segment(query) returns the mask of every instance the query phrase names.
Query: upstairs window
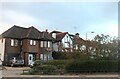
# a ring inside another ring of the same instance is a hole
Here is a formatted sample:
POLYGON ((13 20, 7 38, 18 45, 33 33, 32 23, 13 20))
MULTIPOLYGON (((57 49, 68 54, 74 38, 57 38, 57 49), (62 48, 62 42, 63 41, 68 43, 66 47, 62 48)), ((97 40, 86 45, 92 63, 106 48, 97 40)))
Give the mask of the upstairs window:
POLYGON ((14 46, 14 41, 15 40, 11 39, 11 46, 14 46))
POLYGON ((17 47, 18 45, 18 40, 14 39, 11 39, 11 46, 13 46, 17 47))
POLYGON ((36 45, 36 41, 34 40, 30 40, 30 45, 36 45))
POLYGON ((51 45, 51 42, 49 40, 48 42, 48 47, 52 46, 51 45))
POLYGON ((36 41, 33 41, 33 45, 36 45, 36 41))
POLYGON ((42 40, 40 44, 42 45, 39 46, 43 47, 43 41, 42 40))
POLYGON ((44 47, 47 47, 47 41, 44 41, 44 47))

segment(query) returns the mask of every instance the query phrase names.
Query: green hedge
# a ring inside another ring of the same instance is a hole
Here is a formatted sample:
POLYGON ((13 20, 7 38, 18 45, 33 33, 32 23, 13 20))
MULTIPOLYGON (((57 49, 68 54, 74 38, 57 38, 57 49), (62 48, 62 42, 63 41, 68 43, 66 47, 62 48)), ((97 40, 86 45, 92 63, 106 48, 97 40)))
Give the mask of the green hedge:
POLYGON ((53 58, 59 60, 67 60, 65 59, 69 60, 73 59, 86 60, 90 59, 88 54, 86 54, 79 52, 53 52, 52 55, 53 58))
POLYGON ((70 63, 66 66, 66 71, 69 72, 78 72, 76 73, 81 72, 114 72, 118 71, 118 62, 117 61, 109 60, 95 60, 81 61, 76 60, 70 63))
POLYGON ((118 70, 118 64, 117 60, 84 60, 82 61, 78 59, 74 59, 76 60, 59 60, 43 61, 36 61, 34 67, 32 69, 31 74, 47 74, 45 75, 56 74, 67 73, 67 74, 72 72, 73 73, 79 73, 86 72, 84 73, 93 72, 117 72, 118 70))
POLYGON ((44 61, 39 60, 35 62, 34 67, 40 65, 51 65, 55 66, 59 69, 64 69, 66 65, 72 61, 74 60, 56 60, 44 61))
POLYGON ((30 73, 34 75, 37 75, 35 74, 40 75, 52 75, 56 74, 56 70, 57 68, 55 66, 51 65, 40 65, 33 67, 33 68, 30 73))

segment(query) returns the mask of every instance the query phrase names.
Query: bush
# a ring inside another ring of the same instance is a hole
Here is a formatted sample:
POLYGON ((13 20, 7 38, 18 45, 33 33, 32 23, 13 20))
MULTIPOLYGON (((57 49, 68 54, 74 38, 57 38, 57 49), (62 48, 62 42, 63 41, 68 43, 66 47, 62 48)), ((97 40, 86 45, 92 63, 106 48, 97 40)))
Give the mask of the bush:
POLYGON ((55 66, 59 69, 64 69, 66 65, 72 61, 73 60, 56 60, 44 61, 39 60, 35 62, 34 67, 36 66, 43 65, 51 65, 55 66))
POLYGON ((40 65, 38 66, 33 67, 32 72, 31 70, 31 74, 36 74, 39 75, 37 74, 43 75, 47 74, 45 75, 51 75, 56 74, 56 67, 52 65, 40 65))
POLYGON ((88 54, 86 54, 79 52, 53 52, 52 55, 54 59, 61 60, 70 59, 68 60, 73 59, 86 60, 90 59, 89 58, 88 54))
POLYGON ((74 61, 68 64, 66 67, 67 72, 77 72, 75 73, 82 72, 114 72, 118 71, 118 62, 117 61, 109 60, 98 60, 100 61, 93 60, 90 60, 86 61, 74 61))

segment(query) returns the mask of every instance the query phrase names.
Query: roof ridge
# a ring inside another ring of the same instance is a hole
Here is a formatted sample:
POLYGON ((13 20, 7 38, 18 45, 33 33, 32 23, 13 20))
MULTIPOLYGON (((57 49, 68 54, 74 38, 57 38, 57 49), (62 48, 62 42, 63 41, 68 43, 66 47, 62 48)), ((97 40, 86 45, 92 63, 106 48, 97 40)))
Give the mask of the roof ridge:
POLYGON ((32 28, 30 26, 28 29, 28 33, 26 37, 28 37, 30 33, 32 30, 32 28))

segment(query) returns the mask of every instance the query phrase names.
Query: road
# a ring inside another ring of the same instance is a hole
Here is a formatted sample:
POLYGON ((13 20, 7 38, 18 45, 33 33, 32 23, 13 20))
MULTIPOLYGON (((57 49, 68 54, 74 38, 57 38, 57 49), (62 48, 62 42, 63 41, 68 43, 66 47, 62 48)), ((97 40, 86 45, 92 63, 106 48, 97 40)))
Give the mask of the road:
POLYGON ((1 78, 3 79, 120 79, 120 78, 118 78, 118 75, 76 75, 78 76, 74 75, 73 76, 67 75, 40 75, 42 76, 38 75, 20 75, 22 76, 11 77, 13 76, 5 77, 1 78))
POLYGON ((116 77, 3 77, 5 78, 1 78, 4 79, 120 79, 116 77))

